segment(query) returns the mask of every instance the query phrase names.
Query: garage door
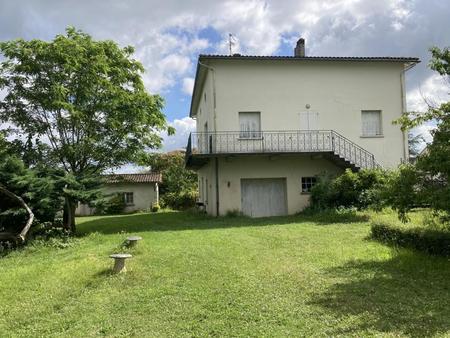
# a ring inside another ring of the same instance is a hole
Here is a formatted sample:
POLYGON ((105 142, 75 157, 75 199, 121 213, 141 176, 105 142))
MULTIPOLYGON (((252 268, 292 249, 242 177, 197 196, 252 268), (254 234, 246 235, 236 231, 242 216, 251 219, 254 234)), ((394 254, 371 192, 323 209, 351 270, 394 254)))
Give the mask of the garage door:
POLYGON ((286 178, 268 178, 266 179, 241 179, 241 198, 242 212, 246 215, 253 217, 263 217, 270 216, 287 215, 286 178))

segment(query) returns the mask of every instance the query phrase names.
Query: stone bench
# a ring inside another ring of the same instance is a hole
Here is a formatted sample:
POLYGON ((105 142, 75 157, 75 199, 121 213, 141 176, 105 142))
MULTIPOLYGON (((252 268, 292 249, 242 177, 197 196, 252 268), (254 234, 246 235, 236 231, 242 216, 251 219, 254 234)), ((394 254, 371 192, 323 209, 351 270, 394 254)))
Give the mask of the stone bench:
POLYGON ((130 254, 126 254, 120 253, 122 254, 113 254, 109 256, 109 257, 114 259, 115 261, 113 269, 113 273, 117 273, 126 272, 125 260, 132 257, 132 255, 130 254))
POLYGON ((137 236, 131 236, 126 239, 127 243, 128 248, 129 247, 133 247, 136 246, 137 242, 143 239, 141 238, 143 237, 137 236))

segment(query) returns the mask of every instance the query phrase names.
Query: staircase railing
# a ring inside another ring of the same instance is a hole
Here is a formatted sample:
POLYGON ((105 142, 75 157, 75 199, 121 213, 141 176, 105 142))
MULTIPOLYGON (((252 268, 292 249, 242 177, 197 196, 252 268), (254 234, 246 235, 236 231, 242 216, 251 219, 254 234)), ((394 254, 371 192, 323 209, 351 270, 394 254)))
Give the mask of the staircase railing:
POLYGON ((223 154, 279 153, 309 153, 324 152, 331 153, 359 168, 374 168, 379 167, 375 160, 374 155, 342 135, 333 130, 297 130, 295 131, 258 131, 224 132, 195 132, 190 134, 186 151, 186 161, 194 154, 206 155, 223 154))

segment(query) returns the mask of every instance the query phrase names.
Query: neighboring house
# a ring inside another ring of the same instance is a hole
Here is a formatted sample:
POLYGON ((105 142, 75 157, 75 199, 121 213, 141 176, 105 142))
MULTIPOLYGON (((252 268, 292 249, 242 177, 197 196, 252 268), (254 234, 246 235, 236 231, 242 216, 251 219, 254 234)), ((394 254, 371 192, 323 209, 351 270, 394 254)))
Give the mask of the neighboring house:
MULTIPOLYGON (((104 176, 105 184, 102 189, 104 194, 107 195, 121 194, 123 196, 126 207, 124 211, 127 212, 131 212, 141 210, 147 210, 151 208, 152 204, 159 203, 159 185, 162 181, 161 173, 145 173, 143 174, 120 174, 106 175, 104 176)), ((92 215, 95 210, 87 205, 80 204, 76 210, 76 214, 81 216, 92 215)))
POLYGON ((239 211, 252 217, 291 214, 301 211, 309 202, 308 193, 316 180, 316 176, 324 171, 335 173, 348 168, 355 170, 380 166, 390 169, 408 160, 408 146, 407 137, 393 121, 405 111, 405 72, 420 61, 413 57, 309 57, 304 55, 304 39, 299 39, 294 56, 199 55, 190 112, 190 116, 196 120, 196 132, 190 135, 186 153, 186 166, 198 171, 200 200, 209 214, 223 215, 230 211, 239 211))

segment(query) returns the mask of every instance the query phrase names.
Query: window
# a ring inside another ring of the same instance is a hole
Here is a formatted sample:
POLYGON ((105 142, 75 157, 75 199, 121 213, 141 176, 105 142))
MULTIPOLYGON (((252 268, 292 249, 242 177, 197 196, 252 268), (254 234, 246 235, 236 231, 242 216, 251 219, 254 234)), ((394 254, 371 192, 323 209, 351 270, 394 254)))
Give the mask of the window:
POLYGON ((204 94, 204 102, 206 102, 206 91, 204 94))
POLYGON ((362 123, 362 136, 381 136, 382 134, 382 130, 381 125, 382 127, 381 118, 381 111, 362 111, 361 119, 362 123))
POLYGON ((302 192, 304 193, 308 193, 310 192, 312 187, 315 185, 316 181, 316 177, 302 177, 301 181, 302 187, 302 192))
POLYGON ((240 135, 240 138, 260 138, 261 136, 260 112, 239 112, 240 135))
POLYGON ((133 192, 128 192, 124 193, 124 200, 126 205, 130 205, 134 204, 134 199, 133 192))

